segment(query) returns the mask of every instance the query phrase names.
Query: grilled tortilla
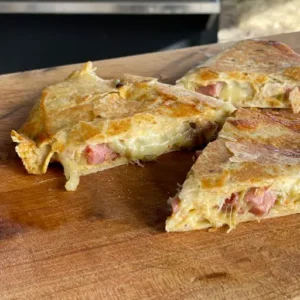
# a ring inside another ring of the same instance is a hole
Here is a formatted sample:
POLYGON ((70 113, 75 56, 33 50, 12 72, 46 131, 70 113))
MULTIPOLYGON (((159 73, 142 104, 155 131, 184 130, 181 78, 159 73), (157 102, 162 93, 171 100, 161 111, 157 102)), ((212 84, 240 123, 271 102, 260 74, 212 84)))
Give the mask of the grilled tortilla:
POLYGON ((173 211, 172 216, 166 221, 166 231, 185 231, 212 227, 216 228, 226 225, 231 229, 235 228, 241 222, 288 215, 300 212, 300 115, 283 110, 279 112, 266 110, 262 111, 242 108, 237 110, 235 117, 231 117, 227 120, 216 141, 210 143, 201 154, 192 168, 179 194, 171 200, 173 211))
POLYGON ((283 43, 265 40, 246 40, 237 43, 230 48, 224 51, 197 67, 191 70, 183 77, 177 81, 177 85, 201 93, 219 98, 227 102, 231 102, 236 107, 284 108, 291 107, 296 114, 300 111, 300 56, 283 43))
POLYGON ((94 72, 91 63, 87 63, 81 71, 74 72, 64 81, 46 88, 43 92, 40 100, 33 109, 28 119, 20 130, 11 132, 12 140, 18 143, 16 150, 28 172, 32 174, 42 174, 46 172, 50 161, 59 161, 63 166, 67 182, 65 186, 67 190, 75 190, 79 183, 80 176, 140 160, 152 160, 165 153, 183 148, 192 148, 202 142, 212 139, 218 125, 223 123, 228 115, 233 111, 234 107, 219 100, 177 87, 159 83, 156 79, 127 75, 117 81, 100 79, 94 72))

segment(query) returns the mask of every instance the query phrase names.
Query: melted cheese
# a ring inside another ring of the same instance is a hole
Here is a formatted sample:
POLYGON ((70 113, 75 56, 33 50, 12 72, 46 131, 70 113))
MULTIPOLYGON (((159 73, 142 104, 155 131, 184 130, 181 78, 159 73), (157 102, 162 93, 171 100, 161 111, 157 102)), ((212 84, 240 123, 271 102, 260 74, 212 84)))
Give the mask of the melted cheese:
POLYGON ((270 188, 277 194, 277 199, 268 214, 262 217, 246 211, 247 205, 243 205, 245 192, 251 187, 247 187, 239 191, 240 197, 238 201, 245 208, 245 212, 241 214, 234 209, 229 210, 225 212, 221 210, 224 200, 232 193, 223 191, 222 193, 203 190, 194 176, 190 176, 185 182, 179 195, 180 203, 180 210, 169 217, 166 223, 166 231, 184 231, 209 228, 213 227, 217 228, 226 225, 229 227, 229 231, 235 228, 239 223, 254 220, 260 220, 263 218, 268 218, 292 214, 300 212, 300 180, 296 178, 287 178, 283 181, 278 179, 270 188))
POLYGON ((254 96, 254 90, 249 82, 245 82, 230 81, 225 83, 222 89, 220 94, 220 98, 224 100, 224 101, 231 102, 233 105, 240 106, 243 101, 252 99, 254 96))
MULTIPOLYGON (((113 161, 107 161, 93 165, 88 164, 84 153, 85 145, 81 143, 76 150, 62 154, 59 158, 65 169, 65 175, 68 180, 66 187, 67 190, 75 190, 79 182, 79 176, 91 173, 115 166, 128 163, 130 161, 134 161, 141 160, 145 161, 152 160, 165 153, 178 150, 182 148, 190 148, 195 146, 197 142, 197 129, 192 128, 188 121, 182 123, 175 119, 157 118, 157 124, 152 126, 150 131, 148 127, 149 125, 146 121, 143 126, 133 126, 128 138, 124 135, 118 135, 111 137, 107 144, 112 150, 121 156, 113 161)), ((97 144, 102 143, 102 140, 93 140, 93 144, 97 144)))
POLYGON ((170 127, 165 131, 162 130, 156 131, 151 130, 143 135, 132 135, 132 138, 122 140, 118 139, 108 145, 115 151, 131 160, 147 160, 152 159, 161 155, 164 153, 176 150, 178 150, 182 147, 189 148, 195 144, 195 134, 194 130, 190 127, 189 123, 184 123, 182 124, 174 124, 174 128, 170 127))

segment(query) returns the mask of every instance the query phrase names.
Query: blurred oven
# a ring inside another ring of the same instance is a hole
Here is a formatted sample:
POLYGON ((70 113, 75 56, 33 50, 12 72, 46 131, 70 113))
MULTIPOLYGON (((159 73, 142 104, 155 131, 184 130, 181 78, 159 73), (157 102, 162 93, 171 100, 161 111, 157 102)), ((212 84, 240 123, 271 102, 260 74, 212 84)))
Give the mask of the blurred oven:
POLYGON ((162 1, 153 0, 109 1, 29 1, 0 1, 0 17, 1 23, 0 30, 1 42, 0 53, 2 60, 0 67, 0 73, 5 73, 79 62, 90 60, 95 60, 177 48, 207 43, 216 42, 217 38, 218 15, 220 11, 220 4, 218 0, 205 0, 191 1, 187 0, 177 1, 166 0, 162 1))

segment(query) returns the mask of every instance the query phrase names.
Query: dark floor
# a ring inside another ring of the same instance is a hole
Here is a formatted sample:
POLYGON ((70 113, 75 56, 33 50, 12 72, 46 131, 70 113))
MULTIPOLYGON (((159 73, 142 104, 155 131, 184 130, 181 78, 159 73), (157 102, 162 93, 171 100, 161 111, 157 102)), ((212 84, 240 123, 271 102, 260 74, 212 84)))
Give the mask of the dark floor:
POLYGON ((0 74, 66 64, 80 62, 88 60, 95 60, 163 50, 177 44, 172 48, 215 42, 217 38, 217 23, 209 32, 205 31, 208 15, 194 15, 190 16, 166 15, 155 16, 151 15, 137 15, 133 16, 123 15, 0 15, 0 36, 1 40, 0 53, 1 60, 0 69, 0 74))

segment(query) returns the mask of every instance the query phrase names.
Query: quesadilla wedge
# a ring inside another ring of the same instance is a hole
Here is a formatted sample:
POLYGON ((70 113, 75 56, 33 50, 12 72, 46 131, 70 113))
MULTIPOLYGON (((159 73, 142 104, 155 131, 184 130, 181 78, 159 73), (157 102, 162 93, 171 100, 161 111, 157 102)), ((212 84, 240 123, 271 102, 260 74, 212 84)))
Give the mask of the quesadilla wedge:
POLYGON ((166 231, 184 231, 202 229, 211 227, 216 228, 226 225, 231 229, 235 228, 239 223, 249 221, 295 214, 300 212, 300 115, 284 110, 278 111, 246 109, 241 108, 237 110, 235 117, 231 117, 227 120, 219 134, 218 139, 208 144, 192 168, 178 195, 171 200, 173 212, 166 222, 166 231))
POLYGON ((266 40, 246 40, 237 43, 216 56, 211 58, 201 65, 191 70, 185 75, 177 81, 177 85, 204 94, 219 98, 227 102, 231 102, 236 107, 284 108, 292 107, 293 111, 297 114, 300 110, 300 56, 285 44, 278 42, 266 40))
POLYGON ((67 182, 65 186, 67 190, 75 190, 79 183, 80 176, 140 160, 146 161, 155 159, 162 154, 184 148, 193 148, 198 144, 212 139, 219 124, 223 124, 227 116, 234 111, 234 107, 219 100, 177 87, 159 83, 156 79, 127 75, 116 81, 101 79, 95 74, 91 63, 87 63, 81 71, 72 73, 69 77, 62 82, 48 87, 43 91, 41 99, 34 107, 28 119, 18 132, 13 130, 11 134, 13 141, 18 143, 16 150, 28 172, 34 174, 41 174, 46 172, 50 161, 59 161, 63 166, 67 182))

